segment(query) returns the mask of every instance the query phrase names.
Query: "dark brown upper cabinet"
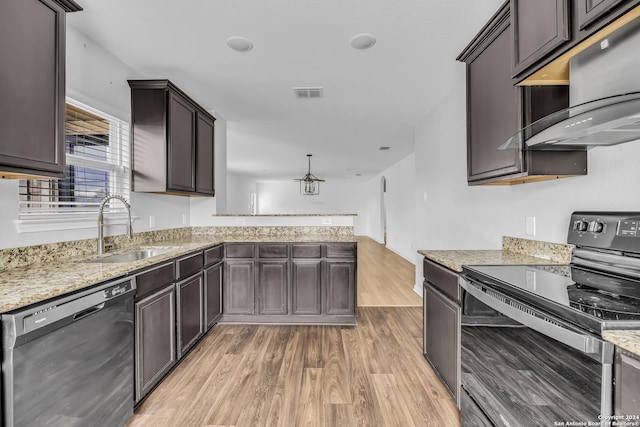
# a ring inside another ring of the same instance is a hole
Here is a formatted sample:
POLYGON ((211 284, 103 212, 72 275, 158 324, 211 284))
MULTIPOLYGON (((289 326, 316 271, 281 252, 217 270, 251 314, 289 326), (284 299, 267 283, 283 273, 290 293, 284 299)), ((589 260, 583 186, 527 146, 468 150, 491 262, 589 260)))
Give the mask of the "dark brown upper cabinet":
POLYGON ((499 146, 519 129, 520 123, 518 118, 519 104, 518 90, 511 77, 512 62, 511 51, 511 36, 509 16, 509 4, 506 3, 458 58, 467 64, 467 139, 468 181, 472 182, 515 173, 521 171, 523 160, 521 150, 498 150, 499 146))
POLYGON ((569 0, 510 0, 511 12, 511 23, 513 39, 513 76, 517 75, 549 54, 560 46, 570 40, 570 27, 569 0))
POLYGON ((214 118, 169 80, 130 80, 132 108, 133 172, 133 191, 143 192, 166 193, 181 195, 214 195, 214 118))
POLYGON ((528 85, 569 84, 569 62, 572 57, 589 46, 595 44, 619 28, 640 17, 640 0, 623 1, 619 0, 511 0, 514 32, 514 67, 513 74, 520 85, 528 85))
POLYGON ((214 176, 214 121, 207 116, 198 111, 197 113, 196 130, 197 139, 196 140, 196 192, 202 194, 215 195, 214 176))
POLYGON ((586 174, 587 155, 585 151, 530 151, 524 147, 502 150, 498 148, 523 127, 543 116, 568 107, 568 92, 566 87, 560 86, 522 88, 516 85, 516 81, 512 76, 513 63, 512 52, 512 28, 510 18, 510 3, 506 2, 457 59, 466 63, 467 71, 467 148, 468 181, 470 185, 486 184, 499 185, 512 185, 586 174))
POLYGON ((590 25, 604 16, 613 8, 621 3, 625 3, 625 0, 578 0, 576 11, 579 28, 582 30, 590 25))
POLYGON ((0 5, 0 56, 2 60, 0 75, 2 98, 0 102, 0 178, 48 177, 59 178, 64 177, 65 157, 65 137, 64 133, 65 109, 65 13, 83 10, 71 0, 1 0, 0 5))

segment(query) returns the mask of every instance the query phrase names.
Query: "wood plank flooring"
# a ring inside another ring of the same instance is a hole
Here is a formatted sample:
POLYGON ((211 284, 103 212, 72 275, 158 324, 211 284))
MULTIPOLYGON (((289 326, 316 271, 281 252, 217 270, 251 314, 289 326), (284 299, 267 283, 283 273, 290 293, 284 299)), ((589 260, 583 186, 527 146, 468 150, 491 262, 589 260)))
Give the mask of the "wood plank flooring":
POLYGON ((414 292, 415 278, 415 265, 368 237, 358 236, 358 306, 422 306, 422 299, 414 292))
POLYGON ((422 310, 419 297, 413 293, 413 266, 393 253, 384 254, 385 249, 372 240, 359 238, 358 271, 358 286, 375 299, 388 302, 394 296, 393 303, 409 305, 408 298, 414 296, 419 300, 413 307, 363 307, 359 292, 358 327, 321 326, 217 325, 147 399, 136 411, 128 427, 219 426, 308 426, 313 427, 336 426, 460 426, 455 405, 422 355, 422 310), (395 258, 407 263, 403 281, 388 273, 389 265, 395 258), (383 291, 388 295, 381 299, 375 295, 383 291), (406 291, 407 301, 397 297, 406 291), (374 282, 373 290, 365 289, 374 282), (376 251, 381 258, 376 261, 376 251))

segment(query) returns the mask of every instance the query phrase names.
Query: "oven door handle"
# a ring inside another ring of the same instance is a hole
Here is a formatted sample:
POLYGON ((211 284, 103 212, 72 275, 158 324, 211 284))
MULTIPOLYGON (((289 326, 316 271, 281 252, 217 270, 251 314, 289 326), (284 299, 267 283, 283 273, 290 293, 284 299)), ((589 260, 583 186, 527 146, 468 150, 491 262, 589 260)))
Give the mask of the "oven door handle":
MULTIPOLYGON (((573 348, 602 363, 613 363, 613 344, 584 333, 577 332, 560 320, 552 317, 523 303, 514 301, 519 307, 513 306, 487 294, 480 285, 466 279, 461 279, 460 284, 469 294, 494 309, 514 320, 534 330, 573 348)), ((490 290, 509 301, 513 299, 492 289, 490 290)))

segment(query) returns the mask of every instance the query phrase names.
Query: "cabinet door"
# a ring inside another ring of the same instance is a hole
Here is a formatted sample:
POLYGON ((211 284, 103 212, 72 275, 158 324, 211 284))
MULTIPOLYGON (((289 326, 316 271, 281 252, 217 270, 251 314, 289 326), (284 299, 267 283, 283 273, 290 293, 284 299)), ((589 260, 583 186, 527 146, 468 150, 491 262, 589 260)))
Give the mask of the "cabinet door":
POLYGON ((196 141, 196 192, 202 194, 211 195, 213 196, 215 192, 214 187, 214 121, 202 114, 198 113, 197 116, 196 141))
POLYGON ((460 306, 449 299, 426 283, 423 289, 423 308, 424 312, 423 339, 423 346, 424 354, 442 379, 458 406, 460 405, 460 355, 461 311, 460 306))
POLYGON ((178 356, 179 360, 186 353, 204 333, 203 300, 203 274, 199 273, 181 282, 178 282, 176 286, 177 292, 177 306, 178 356))
POLYGON ((248 260, 232 260, 224 262, 223 301, 223 312, 230 314, 254 314, 255 310, 254 298, 255 292, 254 286, 255 280, 254 261, 248 260))
POLYGON ((292 263, 292 313, 304 315, 317 315, 321 314, 321 300, 322 296, 321 289, 321 260, 294 260, 292 263))
POLYGON ((615 415, 640 415, 640 357, 617 347, 615 357, 615 380, 614 403, 614 411, 615 415))
POLYGON ((577 17, 580 30, 582 30, 601 18, 607 14, 611 8, 623 2, 623 0, 577 0, 577 17))
POLYGON ((205 325, 207 331, 214 325, 221 315, 222 311, 222 302, 223 264, 221 262, 206 269, 204 273, 205 284, 204 291, 204 303, 205 325))
POLYGON ((325 270, 324 277, 325 303, 325 313, 332 315, 354 315, 356 308, 356 289, 355 285, 356 281, 356 276, 355 261, 339 260, 326 260, 324 266, 325 270))
POLYGON ((513 39, 513 75, 519 74, 524 70, 542 59, 561 45, 570 40, 569 4, 569 0, 511 0, 511 20, 513 39))
POLYGON ((191 192, 195 191, 195 175, 194 171, 195 153, 195 125, 196 109, 191 103, 175 92, 169 90, 168 127, 167 189, 169 190, 186 191, 191 192))
POLYGON ((49 0, 1 0, 0 5, 0 53, 2 60, 0 75, 2 98, 0 105, 0 171, 14 172, 62 178, 64 172, 65 74, 65 12, 58 4, 49 0))
POLYGON ((288 260, 271 260, 269 261, 258 261, 258 266, 259 314, 267 315, 280 314, 288 314, 288 260))
POLYGON ((135 378, 135 398, 137 403, 153 388, 176 363, 175 310, 175 289, 173 284, 140 301, 135 304, 135 361, 136 365, 135 378))
POLYGON ((519 128, 519 91, 512 80, 511 37, 508 14, 501 18, 485 41, 485 45, 478 47, 479 54, 467 62, 467 96, 468 178, 471 182, 519 172, 522 170, 522 152, 518 150, 498 150, 499 146, 515 133, 519 128))

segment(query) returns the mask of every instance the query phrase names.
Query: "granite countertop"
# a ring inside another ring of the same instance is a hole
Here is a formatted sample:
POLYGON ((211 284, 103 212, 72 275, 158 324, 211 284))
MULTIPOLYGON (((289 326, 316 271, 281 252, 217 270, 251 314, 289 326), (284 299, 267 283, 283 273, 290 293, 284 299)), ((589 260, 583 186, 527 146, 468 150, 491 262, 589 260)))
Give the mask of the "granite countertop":
MULTIPOLYGON (((306 243, 358 242, 355 236, 318 235, 267 235, 269 236, 233 237, 206 236, 181 240, 166 240, 156 243, 141 245, 145 248, 155 247, 172 248, 169 252, 147 259, 130 262, 107 263, 95 262, 86 262, 96 259, 95 255, 70 261, 50 262, 14 268, 0 272, 0 313, 16 309, 103 282, 127 275, 162 262, 225 242, 248 242, 257 243, 261 242, 306 243)), ((103 256, 107 256, 136 249, 136 246, 122 250, 110 252, 103 256)))
POLYGON ((604 339, 615 344, 615 345, 633 353, 640 356, 640 330, 607 330, 609 331, 604 331, 602 335, 604 339))
POLYGON ((501 265, 505 264, 540 265, 545 265, 554 264, 563 265, 567 262, 552 261, 551 259, 522 254, 505 250, 419 250, 418 253, 429 259, 450 269, 458 272, 462 272, 462 265, 501 265))

